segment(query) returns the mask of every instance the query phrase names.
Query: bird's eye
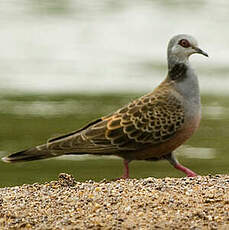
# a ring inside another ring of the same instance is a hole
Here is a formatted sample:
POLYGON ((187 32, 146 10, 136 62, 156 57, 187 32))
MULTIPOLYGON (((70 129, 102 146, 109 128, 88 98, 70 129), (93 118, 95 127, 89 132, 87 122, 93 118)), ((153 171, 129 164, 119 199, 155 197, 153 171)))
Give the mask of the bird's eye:
POLYGON ((191 47, 190 46, 190 45, 189 41, 185 39, 181 39, 178 44, 185 48, 191 47))

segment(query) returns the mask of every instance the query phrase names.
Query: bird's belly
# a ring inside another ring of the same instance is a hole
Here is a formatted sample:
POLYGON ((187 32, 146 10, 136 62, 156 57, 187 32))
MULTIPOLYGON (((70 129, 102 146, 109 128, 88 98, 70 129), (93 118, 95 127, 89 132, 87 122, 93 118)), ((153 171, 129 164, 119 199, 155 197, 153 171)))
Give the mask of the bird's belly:
POLYGON ((152 158, 156 158, 160 159, 163 156, 173 151, 181 145, 188 139, 189 139, 199 126, 200 120, 200 115, 193 119, 189 120, 185 122, 183 127, 170 139, 169 140, 157 145, 153 145, 149 146, 142 150, 133 153, 133 158, 132 158, 132 154, 129 155, 132 159, 140 160, 144 160, 152 158))

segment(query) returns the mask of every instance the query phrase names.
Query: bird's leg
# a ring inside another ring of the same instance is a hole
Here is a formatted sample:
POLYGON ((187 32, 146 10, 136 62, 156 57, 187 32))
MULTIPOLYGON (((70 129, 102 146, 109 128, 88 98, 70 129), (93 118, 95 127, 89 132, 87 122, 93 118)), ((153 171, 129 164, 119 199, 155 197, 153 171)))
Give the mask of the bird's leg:
POLYGON ((130 160, 128 160, 124 159, 123 164, 124 162, 124 173, 122 177, 120 178, 124 179, 128 179, 129 177, 129 166, 130 160))
POLYGON ((129 163, 132 161, 130 160, 125 159, 123 160, 124 166, 124 172, 122 176, 113 180, 114 181, 116 181, 122 179, 128 179, 129 177, 129 163))
POLYGON ((176 158, 173 153, 170 153, 167 155, 163 157, 168 160, 175 168, 183 172, 189 177, 193 177, 197 176, 197 174, 189 169, 180 164, 176 158))

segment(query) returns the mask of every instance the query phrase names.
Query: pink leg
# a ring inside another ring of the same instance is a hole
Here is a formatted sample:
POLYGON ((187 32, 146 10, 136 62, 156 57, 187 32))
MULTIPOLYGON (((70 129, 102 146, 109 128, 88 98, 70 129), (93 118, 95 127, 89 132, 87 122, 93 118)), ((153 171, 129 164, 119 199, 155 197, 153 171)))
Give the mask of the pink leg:
POLYGON ((189 169, 178 163, 174 165, 175 168, 183 172, 189 177, 193 177, 197 176, 197 174, 189 169))
POLYGON ((125 159, 123 160, 124 166, 124 172, 122 176, 113 180, 114 181, 122 179, 128 179, 129 177, 129 168, 128 164, 129 164, 131 160, 127 160, 125 159))
POLYGON ((128 179, 129 177, 129 168, 128 163, 129 165, 130 160, 128 160, 124 159, 123 164, 124 162, 124 173, 122 177, 120 178, 124 179, 128 179))
POLYGON ((175 168, 183 172, 189 177, 194 177, 198 175, 189 169, 180 164, 173 153, 170 153, 167 155, 163 157, 168 160, 175 168))

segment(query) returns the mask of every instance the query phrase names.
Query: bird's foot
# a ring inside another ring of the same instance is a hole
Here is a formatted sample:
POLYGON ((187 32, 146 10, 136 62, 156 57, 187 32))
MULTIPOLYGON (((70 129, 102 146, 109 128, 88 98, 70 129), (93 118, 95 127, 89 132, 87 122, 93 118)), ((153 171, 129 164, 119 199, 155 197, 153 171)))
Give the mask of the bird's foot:
POLYGON ((189 177, 194 177, 198 176, 196 173, 189 169, 178 163, 174 165, 175 168, 183 172, 189 177))

